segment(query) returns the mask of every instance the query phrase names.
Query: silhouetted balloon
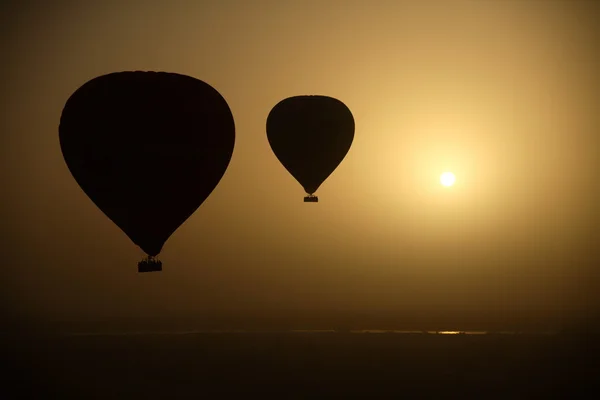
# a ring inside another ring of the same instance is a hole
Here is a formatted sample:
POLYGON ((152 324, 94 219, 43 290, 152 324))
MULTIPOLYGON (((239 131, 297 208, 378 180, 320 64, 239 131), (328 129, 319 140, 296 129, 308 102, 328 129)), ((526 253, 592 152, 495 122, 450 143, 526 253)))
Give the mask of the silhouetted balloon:
POLYGON ((235 135, 234 119, 225 99, 210 85, 189 76, 164 72, 129 71, 114 73, 94 78, 75 91, 65 104, 60 121, 59 138, 65 162, 78 184, 97 206, 137 245, 152 258, 161 252, 163 245, 171 235, 205 200, 219 183, 229 164, 234 149, 235 135))
POLYGON ((296 180, 302 185, 308 196, 304 198, 304 202, 315 202, 319 199, 313 194, 343 160, 350 148, 354 137, 355 123, 351 112, 344 103, 336 99, 325 96, 295 96, 283 100, 276 105, 268 115, 266 130, 270 145, 277 158, 296 180))

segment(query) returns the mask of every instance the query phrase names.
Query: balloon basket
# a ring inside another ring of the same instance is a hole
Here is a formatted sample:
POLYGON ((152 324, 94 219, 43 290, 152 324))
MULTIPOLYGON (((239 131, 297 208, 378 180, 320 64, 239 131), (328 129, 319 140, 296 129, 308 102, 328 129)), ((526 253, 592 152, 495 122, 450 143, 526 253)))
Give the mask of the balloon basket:
POLYGON ((152 257, 148 257, 137 263, 139 264, 138 265, 138 271, 139 273, 150 272, 157 272, 162 271, 162 262, 152 257))
POLYGON ((304 202, 318 202, 318 197, 314 195, 309 195, 305 197, 304 198, 304 202))

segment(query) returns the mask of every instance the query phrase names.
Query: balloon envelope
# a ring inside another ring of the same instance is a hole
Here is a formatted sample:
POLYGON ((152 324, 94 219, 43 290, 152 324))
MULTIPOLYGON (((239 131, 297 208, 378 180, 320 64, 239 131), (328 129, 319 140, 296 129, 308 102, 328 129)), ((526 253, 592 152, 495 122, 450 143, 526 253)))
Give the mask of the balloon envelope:
POLYGON ((150 256, 156 256, 172 233, 206 200, 224 175, 232 156, 235 139, 235 129, 233 116, 224 98, 211 86, 197 79, 184 75, 162 72, 130 71, 109 74, 92 79, 73 93, 63 109, 59 129, 60 146, 66 163, 76 181, 93 202, 136 244, 150 256))
POLYGON ((276 105, 268 115, 266 128, 268 140, 273 151, 278 159, 289 172, 303 187, 307 194, 312 195, 337 167, 345 157, 351 146, 354 137, 355 123, 351 112, 345 104, 335 98, 324 96, 295 96, 283 100, 276 105))

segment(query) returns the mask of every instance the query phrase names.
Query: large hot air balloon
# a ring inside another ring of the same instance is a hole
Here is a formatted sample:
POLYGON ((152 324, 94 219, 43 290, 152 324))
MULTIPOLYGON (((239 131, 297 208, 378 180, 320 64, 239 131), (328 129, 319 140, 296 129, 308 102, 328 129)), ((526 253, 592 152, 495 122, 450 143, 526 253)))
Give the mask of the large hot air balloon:
POLYGON ((142 71, 115 72, 92 79, 75 91, 67 101, 60 120, 59 139, 65 161, 75 180, 94 203, 137 245, 149 256, 138 264, 138 272, 162 271, 162 264, 156 257, 169 237, 207 198, 219 183, 227 168, 233 153, 235 138, 235 128, 233 116, 224 98, 211 85, 191 77, 174 73, 142 71))
POLYGON ((354 137, 355 123, 351 112, 344 103, 331 97, 323 96, 295 96, 283 100, 276 105, 268 115, 266 127, 268 140, 275 155, 292 176, 301 184, 307 194, 304 198, 304 202, 317 202, 318 198, 314 193, 343 160, 350 148, 354 137))

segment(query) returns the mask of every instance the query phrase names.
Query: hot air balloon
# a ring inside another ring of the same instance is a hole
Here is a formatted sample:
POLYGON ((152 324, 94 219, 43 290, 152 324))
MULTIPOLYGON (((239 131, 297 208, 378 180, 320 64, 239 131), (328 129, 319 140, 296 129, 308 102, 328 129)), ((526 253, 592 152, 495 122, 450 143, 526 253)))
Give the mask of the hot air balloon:
POLYGON ((198 208, 218 185, 228 166, 233 153, 235 138, 234 119, 228 104, 218 91, 206 83, 191 77, 175 73, 143 71, 126 71, 100 76, 89 81, 74 92, 67 101, 60 118, 59 137, 63 157, 76 182, 101 211, 121 229, 148 256, 138 264, 138 272, 161 271, 162 263, 156 258, 167 240, 198 208))
POLYGON ((321 185, 338 166, 345 157, 351 146, 354 137, 355 123, 351 112, 345 104, 335 98, 324 96, 312 96, 306 95, 291 97, 283 100, 276 105, 268 115, 266 127, 268 140, 273 151, 278 159, 288 171, 303 187, 307 195, 303 198, 305 202, 318 202, 318 197, 314 194, 321 185))

